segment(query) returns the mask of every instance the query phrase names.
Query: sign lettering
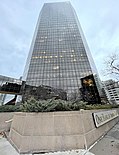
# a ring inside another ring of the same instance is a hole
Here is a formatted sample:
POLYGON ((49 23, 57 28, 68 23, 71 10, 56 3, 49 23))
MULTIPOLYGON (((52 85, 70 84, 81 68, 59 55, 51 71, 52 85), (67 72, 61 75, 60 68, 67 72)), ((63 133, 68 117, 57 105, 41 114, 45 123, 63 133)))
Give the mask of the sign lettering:
POLYGON ((105 111, 94 113, 93 112, 93 116, 96 127, 98 127, 102 125, 115 118, 118 117, 118 112, 115 110, 108 110, 110 111, 105 111))

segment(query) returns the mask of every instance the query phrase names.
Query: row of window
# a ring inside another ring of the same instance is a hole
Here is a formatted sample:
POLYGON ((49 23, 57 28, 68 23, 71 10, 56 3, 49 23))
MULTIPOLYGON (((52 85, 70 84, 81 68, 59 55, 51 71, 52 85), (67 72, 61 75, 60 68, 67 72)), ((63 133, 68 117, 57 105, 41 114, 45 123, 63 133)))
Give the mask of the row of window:
POLYGON ((50 79, 46 79, 48 80, 52 80, 50 78, 51 78, 55 79, 56 78, 60 78, 64 79, 64 78, 68 79, 71 78, 71 79, 75 78, 80 79, 80 77, 84 76, 85 74, 85 76, 90 74, 93 73, 89 70, 90 71, 87 71, 83 72, 85 71, 81 72, 71 72, 73 71, 69 72, 41 72, 43 71, 39 72, 39 74, 36 72, 37 73, 31 72, 28 73, 28 77, 26 78, 32 79, 30 78, 38 79, 42 79, 42 77, 45 77, 50 79))
POLYGON ((56 56, 56 53, 53 53, 52 56, 50 52, 48 56, 48 54, 46 55, 39 55, 41 54, 38 55, 34 54, 31 59, 53 59, 57 58, 64 59, 62 58, 66 59, 70 59, 71 61, 72 58, 76 58, 80 61, 83 61, 81 60, 86 61, 87 59, 87 57, 85 56, 80 55, 76 55, 73 53, 70 54, 69 52, 66 56, 66 54, 59 55, 57 54, 56 56))
POLYGON ((66 49, 71 48, 69 49, 73 48, 77 48, 78 50, 78 51, 82 52, 80 51, 84 51, 84 47, 80 47, 80 46, 76 44, 72 44, 68 43, 70 44, 65 45, 67 44, 61 44, 63 45, 57 44, 52 44, 48 45, 44 44, 45 45, 40 44, 42 45, 36 44, 34 47, 34 52, 38 50, 44 50, 51 51, 52 53, 52 49, 56 50, 54 52, 56 51, 61 52, 62 51, 66 51, 66 49))
POLYGON ((67 37, 67 39, 65 38, 53 38, 45 40, 46 39, 40 39, 36 40, 35 45, 38 45, 39 43, 39 46, 45 44, 47 47, 48 43, 50 47, 52 43, 56 45, 62 44, 60 45, 66 45, 67 43, 72 44, 74 44, 79 43, 80 45, 79 46, 83 47, 83 43, 82 40, 78 39, 79 40, 75 39, 71 38, 71 39, 67 37))
POLYGON ((79 30, 77 26, 73 27, 74 28, 69 27, 69 29, 67 25, 66 26, 62 25, 63 26, 59 25, 61 26, 55 25, 55 27, 48 27, 46 24, 44 27, 40 27, 39 25, 38 32, 36 33, 40 34, 41 33, 45 34, 48 33, 49 34, 62 32, 60 33, 68 33, 73 32, 74 33, 79 32, 79 30))
POLYGON ((90 70, 90 66, 83 65, 79 66, 75 65, 65 66, 66 65, 62 66, 57 64, 58 65, 53 64, 55 65, 51 65, 47 64, 49 65, 34 66, 36 65, 32 66, 34 65, 29 66, 31 67, 29 70, 29 72, 34 72, 44 70, 45 73, 45 71, 49 72, 53 72, 51 71, 56 70, 54 72, 58 71, 58 70, 62 72, 65 70, 68 72, 73 71, 71 70, 76 70, 78 72, 79 70, 79 72, 83 71, 90 70))
POLYGON ((57 34, 59 33, 55 33, 50 35, 46 34, 48 35, 43 35, 41 34, 37 35, 36 40, 36 41, 43 40, 47 40, 48 41, 56 39, 59 40, 59 39, 68 40, 81 40, 81 38, 78 34, 78 37, 76 34, 72 33, 68 34, 70 33, 63 33, 57 34))
POLYGON ((77 52, 81 51, 80 52, 84 51, 84 47, 80 47, 80 46, 76 44, 70 45, 71 44, 67 45, 62 45, 61 47, 61 44, 59 48, 59 45, 54 45, 56 44, 52 45, 52 43, 50 46, 44 45, 42 45, 38 46, 40 45, 35 45, 34 48, 34 52, 32 53, 35 53, 35 51, 42 50, 48 51, 53 52, 51 51, 57 52, 55 51, 60 52, 68 52, 68 50, 66 49, 70 48, 74 48, 78 51, 77 52))
POLYGON ((37 33, 37 37, 42 37, 47 39, 48 37, 57 36, 55 37, 59 36, 57 37, 63 36, 63 37, 67 36, 76 37, 81 37, 79 31, 78 30, 76 31, 72 30, 72 31, 67 30, 63 31, 62 29, 61 31, 55 30, 55 32, 53 28, 53 31, 49 30, 43 31, 42 29, 37 33))
POLYGON ((72 33, 70 34, 60 34, 60 35, 56 33, 55 34, 49 35, 45 35, 45 36, 41 34, 40 35, 36 37, 36 42, 39 42, 43 40, 46 41, 51 42, 52 41, 56 41, 54 40, 59 41, 64 41, 62 40, 71 41, 75 41, 73 40, 77 41, 75 40, 82 42, 82 40, 80 36, 75 36, 77 35, 72 33))
POLYGON ((52 59, 50 60, 54 59, 55 61, 55 58, 60 58, 60 59, 64 58, 65 59, 70 58, 68 59, 73 58, 74 58, 74 57, 82 61, 83 59, 83 61, 87 61, 87 56, 79 53, 80 54, 76 53, 72 52, 73 53, 60 53, 60 54, 56 51, 55 53, 53 52, 54 53, 50 52, 45 53, 47 54, 43 53, 38 52, 40 53, 37 52, 37 53, 34 52, 31 58, 32 59, 52 59))
POLYGON ((52 54, 57 53, 62 54, 66 54, 64 53, 69 54, 74 53, 80 55, 78 54, 82 55, 86 55, 85 49, 83 48, 73 47, 75 48, 61 48, 63 47, 58 48, 52 47, 49 49, 46 48, 45 50, 43 45, 42 47, 44 48, 42 49, 40 49, 36 50, 34 46, 33 54, 35 54, 33 55, 41 53, 44 54, 46 53, 49 54, 47 53, 52 54))
POLYGON ((49 81, 46 79, 40 79, 36 80, 32 79, 28 81, 30 82, 29 83, 33 82, 35 84, 36 82, 36 85, 39 81, 40 84, 46 84, 45 85, 49 84, 49 85, 53 83, 59 84, 63 86, 68 87, 68 86, 71 87, 69 86, 75 87, 79 86, 77 85, 80 84, 80 81, 74 80, 63 80, 65 81, 58 79, 60 80, 49 80, 49 81), (44 82, 45 82, 46 83, 44 83, 44 82))
POLYGON ((61 16, 61 13, 59 17, 57 14, 55 16, 54 13, 52 17, 52 15, 46 16, 42 16, 41 20, 40 21, 41 24, 50 23, 48 22, 53 23, 51 22, 56 23, 63 23, 61 24, 66 23, 67 25, 67 23, 71 24, 75 24, 77 22, 73 19, 75 18, 70 18, 70 15, 67 19, 66 15, 65 17, 63 16, 61 16), (44 19, 45 17, 45 21, 44 19))
POLYGON ((61 19, 54 21, 56 20, 50 20, 49 18, 48 22, 46 19, 44 23, 44 21, 41 21, 39 25, 40 27, 44 27, 48 26, 49 28, 50 25, 57 26, 63 26, 61 27, 66 26, 68 28, 75 28, 77 26, 74 22, 65 20, 63 19, 64 20, 59 20, 61 19))
POLYGON ((39 83, 39 80, 37 83, 31 82, 26 84, 33 86, 47 85, 52 87, 61 89, 65 90, 68 94, 71 93, 78 91, 81 86, 80 84, 77 86, 67 86, 69 87, 65 86, 62 86, 59 84, 55 82, 50 84, 51 83, 47 83, 47 84, 44 82, 39 83))
POLYGON ((88 62, 87 63, 87 59, 86 59, 83 61, 78 61, 81 59, 74 58, 66 59, 68 58, 63 59, 65 58, 61 58, 59 59, 51 59, 53 60, 49 59, 32 59, 30 65, 34 67, 35 66, 36 67, 40 67, 45 65, 46 66, 55 66, 59 65, 60 67, 63 66, 69 66, 74 65, 72 66, 76 65, 77 67, 80 66, 88 66, 86 67, 90 66, 88 62), (46 64, 49 63, 48 65, 46 64))
POLYGON ((55 59, 57 60, 51 59, 53 60, 47 59, 39 59, 41 60, 37 59, 31 60, 30 64, 32 65, 30 66, 40 66, 38 67, 43 66, 45 66, 43 65, 47 66, 51 65, 49 66, 56 65, 64 66, 69 65, 74 65, 72 66, 77 65, 75 66, 80 65, 80 67, 83 66, 91 66, 87 63, 86 63, 85 59, 83 62, 83 60, 79 61, 80 60, 75 58, 69 59, 65 59, 61 58, 63 59, 55 59), (62 63, 65 65, 60 65, 62 63), (49 65, 45 65, 46 64, 47 64, 49 65))
POLYGON ((69 55, 69 56, 73 54, 74 55, 78 56, 78 55, 82 57, 87 55, 86 54, 86 53, 82 51, 78 50, 80 49, 70 50, 71 49, 67 50, 62 50, 62 48, 60 52, 57 48, 57 50, 55 49, 56 50, 51 51, 53 50, 33 50, 33 52, 32 56, 38 56, 36 55, 46 56, 44 55, 51 56, 55 56, 57 54, 61 56, 64 55, 69 55))

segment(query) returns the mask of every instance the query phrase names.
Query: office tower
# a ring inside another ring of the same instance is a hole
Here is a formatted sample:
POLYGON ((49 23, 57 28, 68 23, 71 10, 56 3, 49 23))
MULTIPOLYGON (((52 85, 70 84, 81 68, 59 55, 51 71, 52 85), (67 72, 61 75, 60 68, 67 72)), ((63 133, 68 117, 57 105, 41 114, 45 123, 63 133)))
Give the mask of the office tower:
POLYGON ((45 3, 40 13, 38 21, 33 39, 31 47, 27 61, 24 73, 24 79, 27 85, 36 86, 44 85, 49 86, 56 88, 65 90, 69 94, 76 92, 78 92, 80 87, 81 87, 81 83, 80 79, 93 73, 97 73, 94 62, 91 55, 87 44, 80 25, 76 14, 70 2, 59 2, 55 3, 45 3))

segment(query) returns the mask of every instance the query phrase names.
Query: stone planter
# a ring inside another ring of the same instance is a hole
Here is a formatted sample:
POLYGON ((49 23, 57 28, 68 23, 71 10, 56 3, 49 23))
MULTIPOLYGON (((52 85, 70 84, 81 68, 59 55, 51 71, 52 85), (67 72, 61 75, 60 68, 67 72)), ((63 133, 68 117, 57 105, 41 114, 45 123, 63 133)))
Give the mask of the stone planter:
POLYGON ((81 111, 59 112, 37 113, 18 113, 14 115, 13 122, 11 128, 10 135, 9 133, 9 138, 11 142, 20 153, 25 153, 42 152, 59 151, 67 150, 88 148, 98 139, 117 123, 118 119, 118 117, 107 123, 98 128, 96 128, 93 120, 92 113, 97 111, 99 110, 83 110, 85 111, 81 111))
POLYGON ((12 119, 15 113, 13 112, 3 112, 1 113, 0 114, 0 132, 5 131, 10 131, 11 123, 12 123, 11 119, 12 119), (9 120, 10 120, 10 121, 9 122, 9 120))

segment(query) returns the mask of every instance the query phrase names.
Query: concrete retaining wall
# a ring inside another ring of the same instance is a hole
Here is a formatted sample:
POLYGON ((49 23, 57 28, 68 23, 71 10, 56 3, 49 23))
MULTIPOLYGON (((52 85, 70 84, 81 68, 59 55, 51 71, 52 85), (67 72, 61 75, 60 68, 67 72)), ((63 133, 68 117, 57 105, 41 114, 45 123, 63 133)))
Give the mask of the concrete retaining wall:
POLYGON ((38 113, 18 113, 14 115, 13 121, 9 137, 12 143, 20 153, 33 152, 45 152, 62 150, 67 150, 83 148, 88 148, 98 139, 109 130, 118 122, 118 118, 116 118, 109 122, 98 128, 95 128, 95 127, 92 115, 93 112, 102 111, 102 110, 87 110, 83 111, 61 112, 38 113))
POLYGON ((13 112, 7 112, 3 113, 0 113, 0 132, 5 131, 10 131, 11 122, 7 123, 5 121, 11 120, 13 118, 14 114, 13 112))

